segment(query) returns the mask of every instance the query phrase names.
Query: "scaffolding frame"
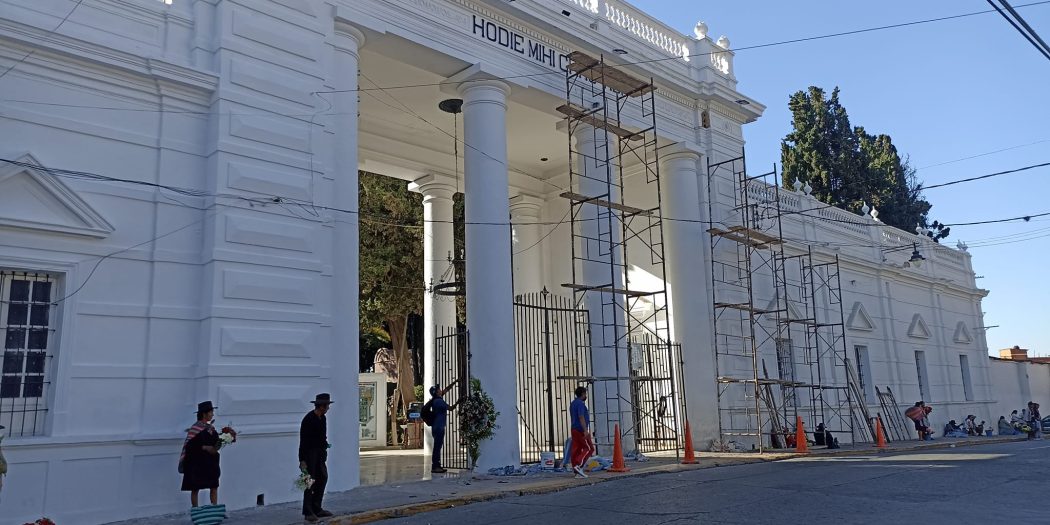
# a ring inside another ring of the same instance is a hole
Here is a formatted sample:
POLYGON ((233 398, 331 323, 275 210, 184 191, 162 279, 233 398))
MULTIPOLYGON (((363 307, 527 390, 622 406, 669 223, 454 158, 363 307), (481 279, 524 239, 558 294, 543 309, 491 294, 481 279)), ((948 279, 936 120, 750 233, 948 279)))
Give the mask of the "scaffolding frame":
POLYGON ((783 217, 794 212, 783 212, 776 169, 753 177, 748 175, 744 153, 739 157, 719 162, 708 161, 710 236, 712 290, 719 430, 723 448, 731 441, 750 441, 751 447, 762 453, 767 447, 784 448, 795 433, 798 417, 812 432, 820 422, 833 434, 848 435, 851 443, 859 442, 858 423, 867 419, 856 412, 864 408, 854 400, 856 389, 847 356, 839 258, 815 254, 811 246, 789 242, 784 236, 783 217), (715 220, 721 180, 733 184, 733 207, 722 221, 715 220), (776 361, 776 376, 770 374, 766 356, 776 361))
POLYGON ((655 87, 652 78, 644 81, 606 62, 604 55, 594 57, 578 51, 567 55, 565 104, 556 109, 563 114, 569 137, 569 190, 560 195, 570 203, 572 282, 562 285, 572 291, 575 307, 590 310, 590 355, 593 364, 591 376, 568 378, 596 385, 591 400, 595 423, 607 420, 609 428, 597 428, 596 439, 598 446, 613 446, 614 422, 620 422, 620 436, 634 435, 639 450, 657 450, 672 442, 676 451, 681 441, 678 429, 685 412, 684 399, 680 390, 681 362, 670 336, 662 223, 655 87), (643 175, 647 187, 655 188, 656 206, 633 206, 625 203, 625 179, 643 175), (654 282, 637 287, 628 273, 633 257, 646 261, 654 282), (638 392, 653 390, 655 384, 662 404, 671 399, 670 416, 664 408, 644 407, 638 392), (666 363, 655 376, 649 373, 654 356, 636 355, 659 352, 657 362, 666 363), (574 146, 572 138, 582 133, 592 147, 574 146), (659 412, 661 420, 644 425, 638 419, 659 412), (598 272, 604 275, 599 282, 590 282, 598 272), (653 437, 646 429, 656 429, 653 437), (641 252, 635 255, 629 245, 641 252))

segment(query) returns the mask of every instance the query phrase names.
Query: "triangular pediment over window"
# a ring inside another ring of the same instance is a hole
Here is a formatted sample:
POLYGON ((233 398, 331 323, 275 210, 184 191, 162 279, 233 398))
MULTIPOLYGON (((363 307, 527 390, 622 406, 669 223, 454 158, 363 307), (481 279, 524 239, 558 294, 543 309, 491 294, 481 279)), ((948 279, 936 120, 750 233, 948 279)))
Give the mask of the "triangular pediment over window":
POLYGON ((846 324, 847 328, 858 331, 874 331, 875 327, 874 323, 861 302, 857 301, 853 306, 853 307, 846 324))
POLYGON ((914 314, 911 324, 908 331, 908 335, 911 337, 923 339, 928 339, 931 337, 931 333, 926 323, 920 314, 914 314))
POLYGON ((102 216, 58 177, 41 168, 31 167, 43 165, 30 155, 26 154, 15 158, 19 164, 0 162, 0 227, 103 238, 115 230, 102 216))
POLYGON ((960 321, 957 325, 954 336, 954 342, 961 344, 969 344, 973 342, 973 340, 964 322, 960 321))
MULTIPOLYGON (((786 302, 786 312, 781 312, 781 315, 787 320, 791 320, 796 321, 806 319, 806 318, 799 310, 797 306, 790 300, 786 302)), ((772 312, 780 309, 779 298, 779 293, 776 293, 766 306, 767 311, 772 312)), ((771 317, 774 314, 770 314, 771 317)))

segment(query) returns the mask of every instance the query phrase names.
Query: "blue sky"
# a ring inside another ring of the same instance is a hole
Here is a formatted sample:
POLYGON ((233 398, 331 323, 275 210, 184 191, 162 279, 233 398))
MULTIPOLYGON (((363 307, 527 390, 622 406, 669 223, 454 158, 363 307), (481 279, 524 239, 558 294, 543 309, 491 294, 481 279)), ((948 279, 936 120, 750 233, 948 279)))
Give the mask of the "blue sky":
MULTIPOLYGON (((917 176, 927 185, 1050 161, 1050 64, 996 12, 961 19, 736 53, 735 66, 740 91, 769 106, 761 120, 745 127, 749 166, 768 166, 779 161, 781 139, 790 129, 790 115, 786 106, 789 94, 812 85, 841 88, 841 98, 854 125, 863 125, 870 133, 886 133, 919 170, 917 176), (1025 146, 958 162, 942 163, 1021 145, 1025 146)), ((690 36, 697 20, 707 22, 711 38, 727 35, 731 48, 990 9, 984 0, 888 0, 865 2, 824 0, 700 2, 693 0, 633 0, 633 4, 690 36)), ((986 326, 999 325, 986 332, 991 353, 1016 344, 1031 349, 1031 355, 1050 355, 1050 281, 1045 274, 1050 262, 1050 217, 1024 222, 954 228, 946 244, 954 246, 959 239, 975 245, 993 240, 1022 242, 971 248, 978 285, 992 291, 983 303, 986 326)), ((1005 218, 1050 211, 1050 166, 925 192, 933 206, 930 218, 949 223, 1005 218)), ((1050 40, 1050 4, 1017 9, 1045 40, 1050 40)))

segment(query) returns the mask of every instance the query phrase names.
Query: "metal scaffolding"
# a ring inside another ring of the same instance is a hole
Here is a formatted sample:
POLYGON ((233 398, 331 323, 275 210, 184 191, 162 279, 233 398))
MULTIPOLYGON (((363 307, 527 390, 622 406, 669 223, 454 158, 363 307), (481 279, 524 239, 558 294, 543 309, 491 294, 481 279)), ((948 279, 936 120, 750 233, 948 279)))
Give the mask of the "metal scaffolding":
POLYGON ((581 52, 570 53, 566 74, 566 103, 556 109, 564 115, 569 138, 570 190, 560 195, 570 202, 572 241, 572 282, 562 285, 572 290, 575 307, 590 311, 590 376, 565 378, 593 384, 592 400, 598 446, 611 446, 615 423, 619 423, 621 436, 631 436, 640 451, 679 449, 679 422, 684 415, 684 403, 680 392, 681 358, 677 346, 670 339, 662 222, 660 211, 660 186, 656 123, 655 86, 607 63, 602 56, 595 58, 581 52), (655 206, 625 204, 625 180, 632 177, 644 178, 648 198, 655 194, 655 206), (634 283, 628 270, 633 266, 642 266, 654 278, 634 283))
POLYGON ((816 255, 809 245, 792 243, 784 238, 783 216, 797 212, 783 212, 776 170, 756 176, 748 176, 745 156, 709 164, 709 215, 715 223, 710 227, 714 324, 717 371, 719 425, 723 447, 730 449, 729 442, 759 450, 787 447, 795 437, 796 421, 800 416, 809 432, 821 424, 840 440, 848 435, 850 444, 867 437, 858 432, 858 424, 868 421, 862 403, 856 403, 856 388, 847 357, 838 255, 816 255), (720 188, 733 184, 734 207, 718 221, 715 214, 720 188))

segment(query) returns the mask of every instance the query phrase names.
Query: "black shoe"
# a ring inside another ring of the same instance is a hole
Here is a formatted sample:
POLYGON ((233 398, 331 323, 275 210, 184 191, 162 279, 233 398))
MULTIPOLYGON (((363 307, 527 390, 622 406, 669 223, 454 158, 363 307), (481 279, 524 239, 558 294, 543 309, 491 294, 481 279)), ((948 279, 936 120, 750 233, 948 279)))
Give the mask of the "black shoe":
POLYGON ((440 467, 433 467, 431 471, 433 473, 437 474, 446 473, 447 469, 440 467))
POLYGON ((325 510, 322 509, 321 511, 317 512, 316 516, 320 518, 332 517, 333 513, 329 511, 325 510))
POLYGON ((309 523, 315 523, 319 521, 319 518, 315 515, 309 514, 311 515, 304 515, 304 520, 309 523))

